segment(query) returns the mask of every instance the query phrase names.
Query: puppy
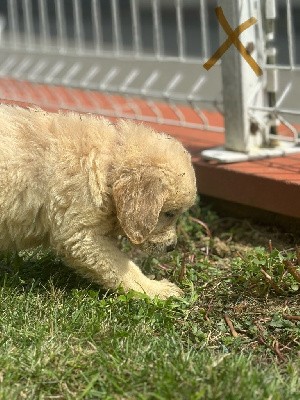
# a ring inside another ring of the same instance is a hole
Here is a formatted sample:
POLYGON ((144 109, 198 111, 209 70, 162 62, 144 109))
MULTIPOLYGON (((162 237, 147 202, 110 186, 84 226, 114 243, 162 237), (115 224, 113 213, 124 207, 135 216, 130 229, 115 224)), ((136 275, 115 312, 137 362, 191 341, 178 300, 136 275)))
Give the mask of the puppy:
POLYGON ((72 113, 47 113, 40 109, 26 109, 0 104, 0 251, 17 251, 42 245, 51 248, 72 268, 107 289, 117 289, 121 287, 126 291, 133 290, 164 299, 181 295, 181 289, 166 280, 158 281, 148 279, 133 261, 117 248, 117 236, 126 235, 132 243, 152 252, 172 251, 176 244, 176 220, 180 214, 194 203, 196 194, 195 176, 188 153, 179 142, 167 135, 154 132, 150 127, 124 120, 112 125, 107 119, 72 113))

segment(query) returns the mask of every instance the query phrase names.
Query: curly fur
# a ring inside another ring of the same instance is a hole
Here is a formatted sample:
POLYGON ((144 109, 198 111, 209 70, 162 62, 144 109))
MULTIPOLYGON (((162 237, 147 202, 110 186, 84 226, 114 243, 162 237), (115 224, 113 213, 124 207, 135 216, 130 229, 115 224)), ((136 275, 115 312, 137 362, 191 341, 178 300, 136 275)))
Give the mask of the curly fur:
POLYGON ((162 298, 181 295, 180 288, 165 280, 157 281, 148 279, 134 263, 116 247, 117 235, 126 235, 132 243, 152 251, 163 251, 172 249, 176 243, 175 223, 179 214, 194 203, 196 192, 195 177, 189 155, 179 142, 167 135, 157 133, 147 126, 123 120, 114 125, 104 118, 73 113, 47 113, 39 109, 29 109, 0 105, 0 251, 16 251, 41 245, 51 248, 78 272, 108 289, 116 289, 121 286, 126 292, 131 289, 162 298))

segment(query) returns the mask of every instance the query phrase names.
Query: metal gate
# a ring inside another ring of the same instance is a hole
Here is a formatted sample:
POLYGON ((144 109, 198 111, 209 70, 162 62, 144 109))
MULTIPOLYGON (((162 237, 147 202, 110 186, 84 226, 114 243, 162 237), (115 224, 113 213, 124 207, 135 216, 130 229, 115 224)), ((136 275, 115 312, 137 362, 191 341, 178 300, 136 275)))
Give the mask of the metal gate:
POLYGON ((0 5, 0 95, 2 99, 36 104, 50 109, 61 108, 97 113, 111 117, 131 118, 151 122, 201 130, 223 132, 225 123, 225 148, 203 152, 205 157, 227 162, 281 154, 298 150, 298 125, 300 113, 297 98, 300 52, 297 46, 296 34, 300 34, 295 21, 300 9, 296 1, 250 0, 203 0, 1 0, 0 5), (256 17, 257 23, 240 35, 240 39, 262 68, 264 75, 257 77, 234 46, 230 47, 214 67, 207 71, 202 66, 226 38, 225 32, 218 34, 219 24, 215 14, 216 5, 221 6, 230 26, 234 29, 249 17, 256 17), (279 58, 275 57, 279 39, 279 58), (278 9, 282 17, 277 19, 278 9))

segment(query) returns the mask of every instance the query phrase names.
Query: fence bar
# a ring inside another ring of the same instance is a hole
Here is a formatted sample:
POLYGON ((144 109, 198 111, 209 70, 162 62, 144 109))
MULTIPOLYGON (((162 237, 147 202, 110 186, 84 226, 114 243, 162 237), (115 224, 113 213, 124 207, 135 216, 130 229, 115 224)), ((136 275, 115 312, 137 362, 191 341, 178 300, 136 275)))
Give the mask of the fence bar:
POLYGON ((66 28, 64 16, 64 3, 60 0, 55 0, 56 19, 57 29, 57 43, 59 50, 63 52, 64 51, 66 50, 67 42, 66 28))
POLYGON ((293 32, 292 17, 292 9, 291 0, 287 0, 286 7, 287 5, 287 27, 288 39, 289 59, 291 69, 293 70, 295 66, 295 55, 294 40, 295 40, 293 32))
POLYGON ((164 49, 163 42, 162 31, 161 20, 160 5, 160 1, 158 0, 152 0, 152 10, 153 14, 154 30, 154 41, 155 55, 159 58, 162 56, 163 52, 163 47, 164 49))
POLYGON ((27 44, 27 45, 31 49, 34 44, 34 35, 33 31, 32 8, 31 0, 23 0, 23 11, 25 32, 25 36, 27 44))
POLYGON ((83 48, 83 37, 84 39, 83 32, 82 11, 81 4, 80 0, 73 0, 73 9, 75 25, 75 39, 76 49, 78 52, 82 52, 83 48))
POLYGON ((48 46, 49 44, 49 20, 46 5, 46 0, 39 0, 38 6, 39 8, 40 25, 41 37, 42 42, 46 49, 47 44, 48 46))
POLYGON ((135 55, 139 55, 142 48, 141 36, 140 25, 139 11, 137 5, 137 0, 131 0, 131 9, 133 36, 133 44, 135 55))
POLYGON ((103 47, 103 39, 101 27, 101 13, 100 4, 98 0, 92 0, 91 9, 92 14, 93 34, 93 38, 95 46, 96 53, 99 54, 101 51, 103 47))
POLYGON ((112 8, 113 28, 113 41, 115 54, 118 55, 120 52, 122 46, 121 44, 121 40, 120 21, 119 8, 119 4, 117 0, 112 0, 112 8))
POLYGON ((176 0, 176 8, 177 28, 177 36, 179 58, 183 60, 185 57, 185 41, 182 16, 182 0, 176 0))
POLYGON ((205 0, 200 0, 200 15, 201 31, 202 51, 202 57, 205 59, 209 58, 208 57, 208 33, 207 14, 207 4, 205 0))
POLYGON ((8 2, 8 18, 10 30, 10 34, 12 41, 14 47, 16 47, 19 34, 19 27, 17 11, 16 4, 16 0, 12 0, 8 2))
MULTIPOLYGON (((271 108, 276 106, 276 98, 278 90, 278 72, 275 68, 277 55, 277 50, 274 44, 275 32, 276 9, 276 5, 275 0, 266 0, 266 10, 265 14, 266 22, 266 53, 267 57, 266 61, 268 65, 273 66, 273 69, 269 69, 267 72, 267 92, 268 104, 271 108)), ((273 135, 277 135, 277 117, 275 113, 269 113, 269 133, 273 135)), ((270 143, 274 148, 279 143, 273 139, 270 143)))

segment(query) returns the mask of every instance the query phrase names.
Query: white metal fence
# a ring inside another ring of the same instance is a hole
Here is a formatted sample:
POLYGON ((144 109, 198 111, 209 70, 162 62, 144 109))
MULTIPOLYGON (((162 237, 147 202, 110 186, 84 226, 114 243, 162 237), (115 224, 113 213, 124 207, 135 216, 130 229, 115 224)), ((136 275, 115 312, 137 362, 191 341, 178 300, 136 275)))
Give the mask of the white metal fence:
MULTIPOLYGON (((299 101, 300 85, 300 26, 299 22, 300 14, 300 0, 291 0, 279 1, 274 0, 265 2, 271 4, 266 10, 268 19, 265 22, 264 26, 266 37, 266 49, 266 62, 264 65, 267 79, 266 84, 266 91, 269 92, 269 96, 264 107, 253 104, 249 108, 255 111, 259 110, 269 113, 277 118, 277 123, 283 123, 290 132, 289 140, 299 143, 298 132, 300 129, 300 105, 299 101), (272 9, 272 3, 274 3, 274 9, 272 9)), ((275 138, 271 129, 270 138, 276 139, 280 134, 280 129, 275 138)), ((288 139, 284 136, 283 139, 288 139)))
MULTIPOLYGON (((69 108, 81 111, 94 112, 108 116, 130 118, 209 131, 224 132, 221 114, 225 115, 226 137, 225 142, 226 148, 252 154, 255 147, 275 143, 282 136, 291 142, 298 143, 297 125, 300 121, 299 92, 298 76, 300 72, 300 39, 300 33, 297 22, 300 17, 300 1, 219 0, 232 29, 251 16, 255 16, 259 22, 240 36, 244 44, 254 43, 253 57, 257 59, 264 71, 262 78, 258 79, 233 46, 222 56, 223 74, 219 62, 209 72, 203 68, 203 64, 219 46, 218 21, 213 13, 218 1, 207 0, 0 0, 0 98, 9 100, 24 101, 52 108, 69 108), (278 49, 278 58, 274 58, 274 46, 278 49), (271 38, 275 24, 275 41, 271 38), (275 9, 282 16, 276 19, 275 9)), ((232 161, 232 155, 228 158, 221 155, 220 160, 232 161)))

